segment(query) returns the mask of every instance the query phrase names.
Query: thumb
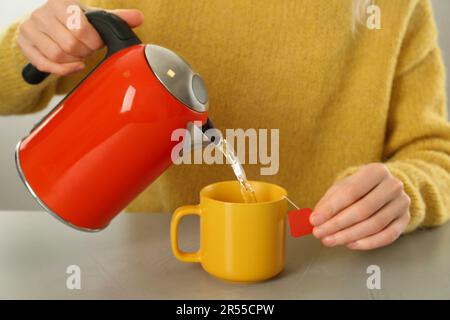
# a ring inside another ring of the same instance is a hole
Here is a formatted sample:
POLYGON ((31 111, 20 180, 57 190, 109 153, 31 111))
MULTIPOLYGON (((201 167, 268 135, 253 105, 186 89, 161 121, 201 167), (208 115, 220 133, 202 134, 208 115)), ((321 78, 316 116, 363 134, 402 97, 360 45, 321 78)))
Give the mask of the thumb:
POLYGON ((108 11, 118 16, 124 20, 131 28, 134 28, 139 26, 143 23, 144 19, 144 15, 143 14, 140 10, 134 9, 118 9, 114 10, 108 11))

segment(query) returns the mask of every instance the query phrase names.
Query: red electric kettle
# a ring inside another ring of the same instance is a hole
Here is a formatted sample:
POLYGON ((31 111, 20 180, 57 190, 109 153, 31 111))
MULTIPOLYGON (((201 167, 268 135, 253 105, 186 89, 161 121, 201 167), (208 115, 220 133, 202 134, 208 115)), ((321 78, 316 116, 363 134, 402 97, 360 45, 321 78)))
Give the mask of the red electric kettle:
MULTIPOLYGON (((104 11, 92 11, 85 14, 103 39, 108 49, 107 55, 93 71, 33 128, 29 135, 18 143, 15 154, 17 169, 21 178, 29 191, 43 208, 68 225, 84 231, 97 231, 102 229, 171 164, 171 150, 179 142, 170 140, 174 129, 192 127, 193 121, 200 121, 205 131, 212 125, 207 118, 208 96, 202 78, 194 72, 186 61, 170 50, 156 45, 144 45, 126 23, 118 17, 104 11)), ((29 84, 38 84, 49 75, 28 64, 23 71, 23 77, 29 84)))

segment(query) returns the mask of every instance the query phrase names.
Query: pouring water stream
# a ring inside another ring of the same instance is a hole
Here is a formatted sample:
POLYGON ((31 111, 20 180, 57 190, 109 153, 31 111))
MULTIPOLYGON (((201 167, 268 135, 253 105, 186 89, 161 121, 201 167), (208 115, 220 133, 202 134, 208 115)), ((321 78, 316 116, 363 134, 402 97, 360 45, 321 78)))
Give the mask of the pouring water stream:
MULTIPOLYGON (((231 166, 234 173, 240 185, 241 194, 245 203, 256 203, 257 201, 256 193, 251 184, 247 179, 245 171, 243 167, 235 153, 232 147, 227 141, 227 140, 220 135, 220 140, 216 143, 216 147, 225 157, 227 161, 231 166)), ((298 210, 299 208, 295 203, 286 196, 282 197, 287 200, 289 204, 298 210)))

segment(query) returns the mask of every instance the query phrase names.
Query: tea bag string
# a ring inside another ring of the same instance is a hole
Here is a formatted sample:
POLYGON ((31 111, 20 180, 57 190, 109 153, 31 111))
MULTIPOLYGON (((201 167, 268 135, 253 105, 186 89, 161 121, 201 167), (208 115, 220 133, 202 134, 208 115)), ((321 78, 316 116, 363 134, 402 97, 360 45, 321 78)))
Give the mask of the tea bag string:
POLYGON ((284 198, 294 207, 298 210, 300 209, 295 203, 286 196, 283 196, 283 198, 284 198))

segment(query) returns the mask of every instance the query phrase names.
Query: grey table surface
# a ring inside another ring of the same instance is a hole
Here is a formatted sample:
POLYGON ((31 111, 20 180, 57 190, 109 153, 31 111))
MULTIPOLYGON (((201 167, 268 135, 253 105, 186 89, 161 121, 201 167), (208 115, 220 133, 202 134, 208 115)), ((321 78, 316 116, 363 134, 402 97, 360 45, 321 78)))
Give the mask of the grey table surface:
MULTIPOLYGON (((107 229, 99 233, 89 234, 74 230, 64 225, 44 212, 0 211, 0 299, 7 299, 410 299, 450 299, 450 224, 431 230, 424 230, 402 237, 394 244, 385 248, 368 252, 354 252, 343 247, 326 248, 311 236, 297 239, 287 238, 286 268, 278 277, 262 283, 250 284, 227 283, 210 276, 197 264, 188 264, 180 262, 173 257, 170 247, 169 236, 170 214, 120 214, 107 229), (81 269, 81 290, 69 290, 66 286, 67 277, 66 270, 69 265, 78 265, 81 269), (368 289, 366 283, 368 277, 367 268, 371 265, 378 265, 381 271, 381 289, 368 289)), ((185 249, 195 249, 198 245, 198 218, 187 217, 180 226, 180 241, 185 249)))

